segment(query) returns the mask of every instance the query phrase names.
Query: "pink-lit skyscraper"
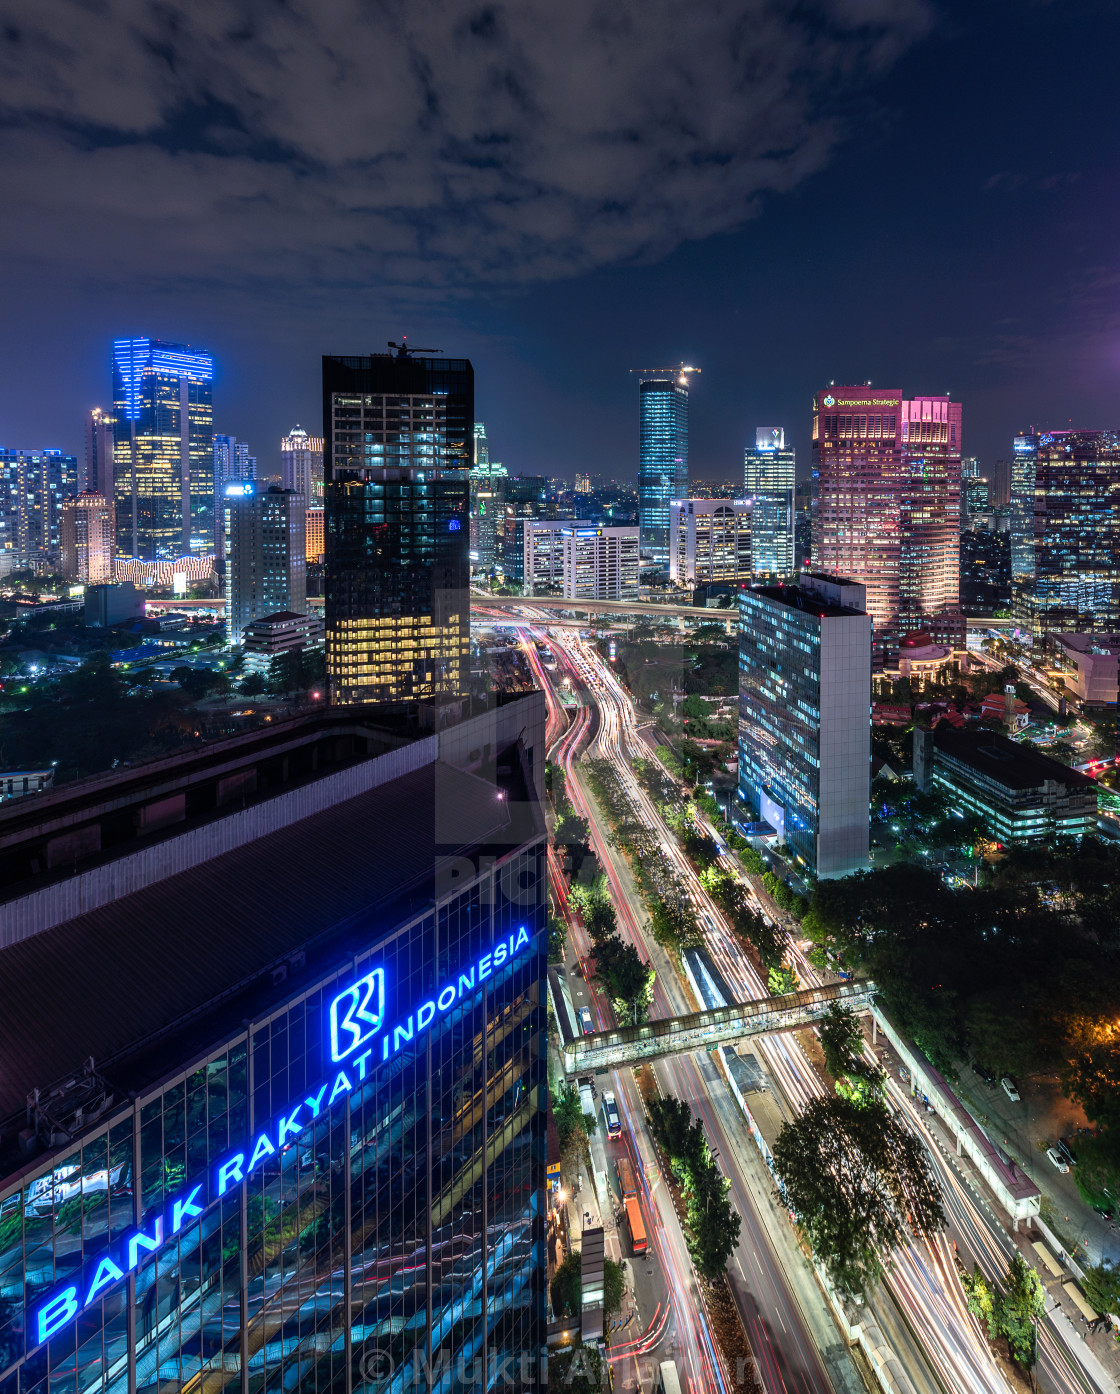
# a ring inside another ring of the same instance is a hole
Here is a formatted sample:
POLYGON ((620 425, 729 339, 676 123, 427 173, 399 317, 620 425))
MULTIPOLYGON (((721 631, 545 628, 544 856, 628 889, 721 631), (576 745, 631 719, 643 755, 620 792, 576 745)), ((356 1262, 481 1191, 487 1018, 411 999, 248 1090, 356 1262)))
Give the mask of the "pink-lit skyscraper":
POLYGON ((961 405, 941 396, 905 399, 900 390, 847 386, 824 389, 814 398, 812 568, 856 580, 866 586, 868 608, 878 635, 895 634, 921 627, 958 606, 961 466, 961 405))

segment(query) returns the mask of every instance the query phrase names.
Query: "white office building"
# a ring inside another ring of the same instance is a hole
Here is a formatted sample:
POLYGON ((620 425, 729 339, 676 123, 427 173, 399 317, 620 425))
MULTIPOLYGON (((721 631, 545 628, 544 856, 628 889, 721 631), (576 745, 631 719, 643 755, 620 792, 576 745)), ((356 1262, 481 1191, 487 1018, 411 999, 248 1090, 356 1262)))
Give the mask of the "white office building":
POLYGON ((581 527, 568 524, 561 528, 560 534, 563 551, 563 596, 568 599, 597 600, 626 600, 639 598, 639 529, 635 527, 581 527))
POLYGON ((739 794, 753 816, 769 824, 807 872, 820 877, 836 877, 867 869, 869 858, 870 725, 872 619, 866 612, 866 587, 846 579, 802 571, 799 584, 746 589, 740 596, 739 794))
POLYGON ((571 527, 570 522, 525 518, 523 522, 523 560, 524 570, 523 591, 526 596, 561 593, 564 582, 564 551, 562 530, 571 527))
POLYGON ((786 580, 794 575, 794 510, 796 459, 795 450, 786 444, 784 427, 757 427, 755 449, 746 449, 744 461, 744 493, 752 502, 752 552, 751 569, 756 581, 786 580))
POLYGON ((713 582, 749 581, 752 574, 752 509, 750 500, 708 499, 671 500, 670 507, 670 581, 678 587, 694 587, 713 582))

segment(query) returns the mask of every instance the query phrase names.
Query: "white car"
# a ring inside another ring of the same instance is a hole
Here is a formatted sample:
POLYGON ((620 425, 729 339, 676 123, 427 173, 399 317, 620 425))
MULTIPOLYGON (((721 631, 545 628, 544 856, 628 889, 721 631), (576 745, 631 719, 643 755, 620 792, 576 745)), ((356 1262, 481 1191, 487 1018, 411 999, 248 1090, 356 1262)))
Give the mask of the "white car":
POLYGON ((1046 1153, 1047 1157, 1059 1172, 1065 1174, 1069 1172, 1069 1166, 1061 1155, 1056 1147, 1049 1147, 1046 1153))
POLYGON ((1011 1102, 1020 1102, 1020 1095, 1015 1084, 1010 1077, 1005 1076, 1001 1080, 1001 1086, 1011 1102))

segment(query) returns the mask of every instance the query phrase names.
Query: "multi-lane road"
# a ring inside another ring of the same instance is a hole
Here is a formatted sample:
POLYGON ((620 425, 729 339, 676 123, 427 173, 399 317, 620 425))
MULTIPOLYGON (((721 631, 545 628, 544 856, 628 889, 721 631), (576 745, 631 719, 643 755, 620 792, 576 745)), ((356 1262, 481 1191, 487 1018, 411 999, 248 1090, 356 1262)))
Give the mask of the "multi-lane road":
MULTIPOLYGON (((815 1279, 772 1195, 772 1185, 725 1082, 708 1056, 680 1056, 655 1067, 660 1089, 686 1100, 704 1123, 743 1221, 739 1245, 729 1264, 728 1277, 768 1394, 790 1391, 856 1391, 863 1387, 856 1365, 839 1339, 815 1279)), ((549 699, 553 758, 565 768, 569 793, 579 813, 589 818, 593 848, 607 876, 623 932, 657 968, 652 1016, 676 1015, 694 1009, 668 957, 645 931, 645 918, 626 863, 611 845, 579 773, 579 754, 610 760, 637 813, 656 836, 693 898, 710 954, 729 984, 744 999, 766 995, 765 987, 629 765, 633 755, 649 756, 637 730, 633 703, 595 650, 571 634, 554 631, 549 641, 559 670, 585 699, 570 720, 562 711, 533 644, 528 645, 530 660, 549 699)), ((937 1241, 909 1244, 868 1306, 916 1394, 1005 1394, 1008 1386, 967 1308, 957 1274, 957 1254, 998 1276, 1015 1250, 1012 1239, 962 1163, 939 1148, 907 1095, 892 1084, 892 1104, 926 1142, 943 1194, 949 1224, 937 1241)), ((680 1228, 657 1170, 631 1070, 615 1072, 613 1082, 638 1159, 653 1180, 646 1202, 657 1212, 646 1219, 672 1314, 658 1352, 672 1351, 695 1391, 723 1387, 680 1228)), ((1060 1394, 1089 1394, 1095 1388, 1069 1347, 1077 1339, 1059 1314, 1051 1313, 1039 1328, 1039 1384, 1060 1394)), ((797 1110, 824 1087, 791 1037, 775 1036, 755 1045, 788 1110, 797 1110)), ((532 626, 541 637, 548 618, 527 608, 518 616, 502 614, 501 622, 532 626)), ((587 989, 599 1026, 612 1025, 609 1008, 589 982, 587 989)), ((588 947, 577 915, 569 915, 573 948, 585 961, 588 947)), ((567 912, 564 876, 553 852, 553 888, 559 906, 567 912)), ((626 1356, 616 1364, 616 1381, 633 1386, 637 1373, 626 1356)), ((798 972, 807 984, 816 980, 812 967, 799 955, 798 972)), ((610 1170, 613 1143, 604 1149, 604 1167, 610 1170)))

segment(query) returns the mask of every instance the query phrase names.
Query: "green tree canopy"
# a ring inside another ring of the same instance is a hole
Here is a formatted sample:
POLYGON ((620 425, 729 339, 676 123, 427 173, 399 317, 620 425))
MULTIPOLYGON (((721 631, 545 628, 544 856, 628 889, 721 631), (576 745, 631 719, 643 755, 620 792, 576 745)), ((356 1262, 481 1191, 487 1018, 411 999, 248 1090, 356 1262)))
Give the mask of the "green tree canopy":
POLYGON ((941 1228, 944 1219, 939 1193, 920 1142, 879 1102, 861 1106, 847 1097, 816 1099, 794 1123, 785 1123, 773 1147, 774 1168, 784 1201, 795 1211, 817 1257, 838 1289, 852 1294, 872 1289, 908 1232, 929 1236, 941 1228))

